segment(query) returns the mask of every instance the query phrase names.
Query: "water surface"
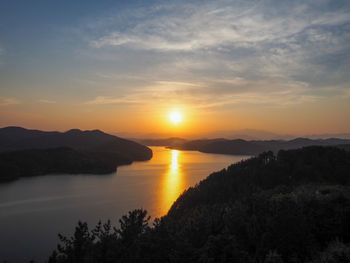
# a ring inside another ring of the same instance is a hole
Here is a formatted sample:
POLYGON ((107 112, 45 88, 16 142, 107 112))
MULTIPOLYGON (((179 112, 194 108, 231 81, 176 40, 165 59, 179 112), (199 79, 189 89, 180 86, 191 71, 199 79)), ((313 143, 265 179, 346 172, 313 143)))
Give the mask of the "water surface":
POLYGON ((182 192, 190 186, 193 186, 212 172, 225 168, 230 164, 248 157, 200 153, 195 151, 186 151, 170 150, 163 147, 151 147, 153 151, 153 157, 150 161, 133 163, 132 165, 119 167, 116 173, 108 175, 53 175, 24 178, 10 183, 0 184, 0 260, 19 261, 28 262, 30 258, 39 261, 46 259, 52 250, 57 245, 57 233, 71 234, 78 220, 86 221, 93 227, 99 220, 105 221, 110 218, 116 224, 120 216, 135 208, 142 208, 147 209, 152 218, 159 217, 166 214, 171 205, 182 192))

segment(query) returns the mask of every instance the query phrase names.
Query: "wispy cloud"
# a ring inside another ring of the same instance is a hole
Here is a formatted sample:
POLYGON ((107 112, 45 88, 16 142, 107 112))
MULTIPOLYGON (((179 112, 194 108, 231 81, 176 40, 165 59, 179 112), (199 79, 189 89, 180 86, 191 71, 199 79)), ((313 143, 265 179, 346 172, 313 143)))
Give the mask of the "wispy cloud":
POLYGON ((7 106, 20 104, 22 103, 18 100, 14 98, 6 98, 0 97, 0 106, 7 106))
POLYGON ((290 38, 310 27, 335 26, 349 22, 349 13, 345 11, 312 12, 312 6, 288 3, 274 7, 272 1, 261 1, 257 4, 253 4, 249 1, 245 4, 239 1, 216 1, 201 5, 194 4, 172 5, 163 6, 163 10, 156 9, 156 14, 150 15, 146 11, 147 17, 138 19, 139 23, 126 29, 115 30, 91 42, 94 47, 115 46, 126 46, 137 49, 168 51, 193 51, 198 49, 217 48, 224 47, 228 48, 237 47, 255 47, 259 44, 265 44, 269 42, 278 43, 288 43, 290 38))
POLYGON ((305 93, 305 88, 308 83, 298 82, 287 82, 275 80, 256 80, 254 81, 241 78, 235 78, 233 79, 224 79, 213 82, 195 82, 197 83, 166 81, 154 81, 151 85, 133 90, 133 92, 118 97, 110 96, 98 96, 91 100, 84 102, 84 104, 93 105, 121 104, 136 105, 146 105, 150 103, 159 105, 180 104, 199 109, 209 109, 233 105, 245 105, 249 104, 260 105, 285 106, 303 103, 313 103, 323 97, 305 93), (255 90, 257 86, 259 86, 259 90, 255 90))
POLYGON ((49 104, 53 104, 57 103, 57 102, 53 100, 41 99, 37 101, 41 102, 39 103, 49 104))
MULTIPOLYGON (((108 60, 114 60, 119 67, 123 66, 123 61, 127 61, 128 74, 137 78, 137 90, 132 91, 154 99, 162 99, 168 97, 168 100, 203 101, 203 105, 216 105, 239 102, 256 103, 267 101, 272 104, 281 105, 314 101, 326 96, 335 96, 349 89, 350 77, 348 73, 350 62, 350 48, 348 44, 350 40, 350 5, 345 1, 340 1, 340 5, 333 5, 333 1, 279 1, 275 0, 245 1, 218 0, 212 1, 178 3, 145 7, 140 10, 125 11, 123 15, 134 22, 125 25, 118 15, 108 17, 108 30, 89 41, 93 53, 100 52, 101 56, 108 60), (335 90, 333 94, 324 92, 327 87, 338 86, 340 90, 335 90), (189 85, 176 85, 180 83, 192 83, 189 85), (219 104, 220 96, 225 96, 219 104), (216 103, 209 103, 210 98, 216 103), (269 101, 266 96, 272 96, 269 101)), ((140 102, 142 97, 135 100, 135 96, 129 96, 130 91, 125 87, 122 98, 114 99, 113 94, 99 102, 130 103, 140 102)), ((103 79, 113 79, 113 75, 105 73, 103 79)))
POLYGON ((115 104, 120 104, 139 103, 142 101, 128 97, 116 98, 108 96, 97 96, 97 97, 92 100, 91 100, 84 102, 84 104, 93 105, 98 105, 115 104))

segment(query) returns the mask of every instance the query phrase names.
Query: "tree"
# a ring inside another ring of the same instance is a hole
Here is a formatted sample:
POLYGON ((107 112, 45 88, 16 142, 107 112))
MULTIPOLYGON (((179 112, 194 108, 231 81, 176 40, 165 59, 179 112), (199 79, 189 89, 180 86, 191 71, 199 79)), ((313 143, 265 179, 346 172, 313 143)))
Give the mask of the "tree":
POLYGON ((122 243, 126 245, 129 245, 136 240, 137 237, 149 230, 149 221, 151 217, 147 215, 147 211, 142 209, 135 209, 137 210, 130 211, 129 210, 128 215, 124 215, 119 221, 120 225, 120 229, 116 231, 120 235, 122 243))

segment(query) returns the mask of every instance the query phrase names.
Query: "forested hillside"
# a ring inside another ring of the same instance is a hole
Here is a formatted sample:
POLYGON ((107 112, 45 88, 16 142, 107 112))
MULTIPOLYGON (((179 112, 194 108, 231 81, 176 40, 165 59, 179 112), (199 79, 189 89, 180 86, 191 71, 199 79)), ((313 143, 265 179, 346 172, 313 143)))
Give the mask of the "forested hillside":
POLYGON ((138 161, 148 160, 152 158, 152 150, 145 146, 135 142, 107 134, 99 130, 83 131, 76 129, 70 130, 66 132, 48 132, 36 130, 30 130, 19 127, 6 127, 0 129, 0 182, 11 180, 26 176, 41 175, 56 173, 64 173, 75 174, 79 173, 100 174, 110 173, 116 170, 117 166, 138 161))
POLYGON ((119 163, 114 159, 110 161, 95 158, 85 153, 79 152, 70 148, 63 148, 38 149, 22 150, 0 153, 0 182, 9 181, 17 179, 20 177, 24 177, 49 174, 79 174, 77 173, 86 174, 103 174, 115 172, 118 165, 131 162, 127 159, 118 158, 119 163))
POLYGON ((146 211, 141 209, 130 212, 119 220, 119 227, 113 228, 111 223, 99 224, 90 231, 86 223, 79 223, 72 238, 60 237, 60 245, 50 258, 49 262, 267 262, 318 262, 350 262, 350 152, 332 147, 309 147, 296 150, 280 151, 276 156, 271 152, 265 152, 256 157, 243 161, 211 175, 196 186, 185 191, 176 201, 166 216, 155 220, 152 227, 146 211))
POLYGON ((43 149, 63 147, 68 147, 81 152, 100 154, 102 157, 104 153, 114 154, 118 157, 121 156, 131 162, 136 161, 149 160, 152 156, 152 151, 147 147, 138 143, 112 135, 103 132, 99 130, 89 130, 83 131, 78 129, 74 129, 63 132, 50 132, 35 130, 31 130, 19 127, 7 127, 3 128, 0 128, 0 151, 8 151, 30 149, 43 149))

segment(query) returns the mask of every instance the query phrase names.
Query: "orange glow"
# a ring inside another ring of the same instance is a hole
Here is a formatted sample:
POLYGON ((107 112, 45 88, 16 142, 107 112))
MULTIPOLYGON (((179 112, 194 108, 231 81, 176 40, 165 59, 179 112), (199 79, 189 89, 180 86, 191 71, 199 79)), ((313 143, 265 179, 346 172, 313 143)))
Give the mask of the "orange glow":
POLYGON ((64 131, 74 128, 85 130, 99 129, 105 132, 128 138, 143 138, 151 136, 155 138, 182 137, 191 139, 224 137, 216 131, 232 131, 244 129, 250 129, 268 131, 279 134, 288 134, 298 136, 304 136, 308 134, 331 133, 347 133, 350 129, 350 122, 347 121, 350 104, 348 100, 339 101, 334 98, 323 100, 318 103, 308 104, 286 107, 260 107, 256 110, 251 104, 248 108, 240 107, 222 109, 197 107, 191 102, 177 102, 173 104, 165 103, 151 103, 135 107, 115 104, 88 105, 68 100, 63 106, 58 103, 45 104, 35 103, 33 97, 28 102, 16 105, 2 106, 0 112, 0 118, 2 126, 21 126, 27 128, 43 130, 55 130, 64 131), (174 124, 169 120, 172 111, 177 111, 183 115, 180 123, 174 124))
POLYGON ((184 181, 184 177, 181 165, 181 152, 177 150, 169 150, 171 161, 167 171, 164 175, 161 190, 162 188, 161 199, 161 205, 160 203, 161 210, 161 214, 166 214, 175 200, 177 199, 184 189, 185 182, 184 181))

